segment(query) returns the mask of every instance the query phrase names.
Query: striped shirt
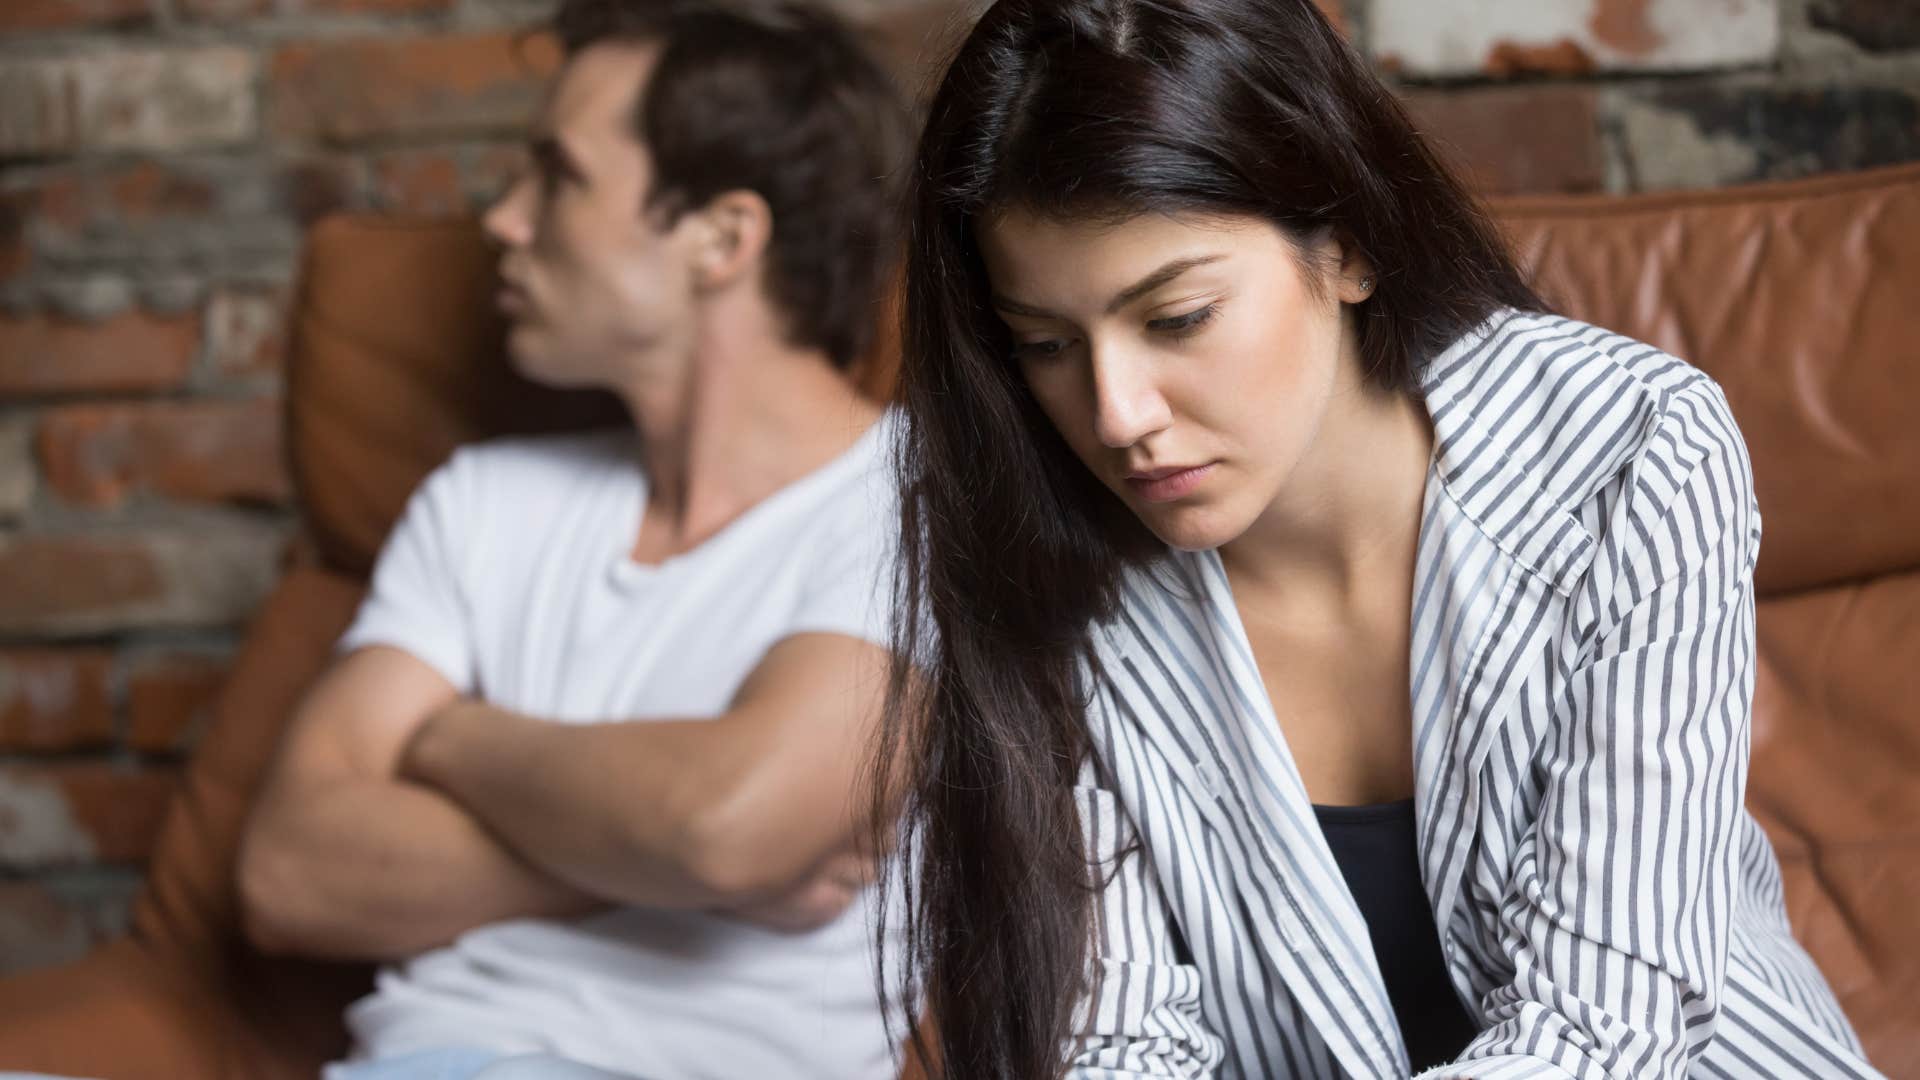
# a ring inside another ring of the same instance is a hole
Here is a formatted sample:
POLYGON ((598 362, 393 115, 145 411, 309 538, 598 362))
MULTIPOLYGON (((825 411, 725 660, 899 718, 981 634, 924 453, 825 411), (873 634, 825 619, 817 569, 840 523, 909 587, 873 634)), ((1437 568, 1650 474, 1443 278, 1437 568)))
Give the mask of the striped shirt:
MULTIPOLYGON (((1651 347, 1569 319, 1506 311, 1437 356, 1423 379, 1435 437, 1417 549, 1410 678, 1420 865, 1452 983, 1481 1034, 1433 1077, 1876 1077, 1823 978, 1789 932, 1777 863, 1765 835, 1743 807, 1755 662, 1753 570, 1761 532, 1746 452, 1720 388, 1701 372, 1651 347)), ((1095 752, 1076 790, 1091 849, 1110 876, 1099 899, 1093 992, 1078 1013, 1071 1077, 1391 1077, 1411 1071, 1365 925, 1320 830, 1270 704, 1216 553, 1179 553, 1126 579, 1122 612, 1095 632, 1101 668, 1088 708, 1095 752)))

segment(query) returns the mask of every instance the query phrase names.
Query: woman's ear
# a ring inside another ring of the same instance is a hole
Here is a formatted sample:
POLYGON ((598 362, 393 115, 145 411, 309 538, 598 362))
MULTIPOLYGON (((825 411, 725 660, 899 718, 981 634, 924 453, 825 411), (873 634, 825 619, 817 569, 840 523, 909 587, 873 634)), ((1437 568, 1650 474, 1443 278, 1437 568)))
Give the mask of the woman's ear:
POLYGON ((759 265, 770 243, 773 224, 771 210, 763 196, 748 190, 735 190, 720 194, 696 212, 698 233, 694 255, 695 283, 702 291, 714 291, 726 288, 750 274, 756 277, 759 265))
POLYGON ((1370 298, 1378 288, 1377 272, 1371 261, 1347 232, 1342 229, 1335 232, 1332 238, 1333 249, 1330 253, 1336 261, 1335 295, 1343 304, 1357 304, 1370 298))

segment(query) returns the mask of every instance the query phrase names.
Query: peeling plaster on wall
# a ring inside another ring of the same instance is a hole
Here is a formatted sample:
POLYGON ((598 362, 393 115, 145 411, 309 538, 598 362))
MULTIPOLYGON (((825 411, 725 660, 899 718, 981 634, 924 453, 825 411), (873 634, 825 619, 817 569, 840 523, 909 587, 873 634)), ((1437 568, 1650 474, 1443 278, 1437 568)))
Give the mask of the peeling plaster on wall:
POLYGON ((51 863, 86 862, 95 856, 94 840, 75 818, 64 792, 55 783, 32 779, 16 773, 0 772, 0 865, 33 865, 51 863))

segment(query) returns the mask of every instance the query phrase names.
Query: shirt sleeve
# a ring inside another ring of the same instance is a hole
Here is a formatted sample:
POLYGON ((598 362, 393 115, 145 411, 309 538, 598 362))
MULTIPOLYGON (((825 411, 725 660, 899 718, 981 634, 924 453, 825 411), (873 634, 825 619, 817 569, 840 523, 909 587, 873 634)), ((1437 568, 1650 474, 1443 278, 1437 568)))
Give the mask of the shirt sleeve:
POLYGON ((1105 878, 1095 903, 1095 942, 1089 992, 1078 1007, 1066 1055, 1068 1080, 1197 1080, 1214 1076, 1224 1057, 1224 1044, 1203 1018, 1199 968, 1181 957, 1169 907, 1144 848, 1115 793, 1098 783, 1089 762, 1075 788, 1088 852, 1105 878))
POLYGON ((371 586, 350 627, 335 646, 339 654, 375 645, 401 649, 435 669, 464 696, 475 690, 472 624, 462 570, 471 554, 471 542, 477 532, 471 519, 474 508, 471 455, 458 450, 453 457, 429 475, 412 494, 401 518, 383 546, 373 574, 371 586))
POLYGON ((836 633, 885 646, 890 643, 897 519, 893 512, 894 503, 882 472, 869 473, 841 506, 846 517, 821 531, 817 549, 818 556, 800 593, 799 607, 790 632, 836 633))
POLYGON ((1746 451, 1718 387, 1681 391, 1608 534, 1611 574, 1595 586, 1598 615, 1582 659, 1570 674, 1541 767, 1545 785, 1539 816, 1521 843, 1499 916, 1504 948, 1514 965, 1514 978, 1481 1001, 1489 1025, 1454 1063, 1426 1071, 1422 1077, 1683 1078, 1714 1035, 1723 995, 1749 750, 1750 711, 1755 674, 1754 568, 1761 530, 1746 451))

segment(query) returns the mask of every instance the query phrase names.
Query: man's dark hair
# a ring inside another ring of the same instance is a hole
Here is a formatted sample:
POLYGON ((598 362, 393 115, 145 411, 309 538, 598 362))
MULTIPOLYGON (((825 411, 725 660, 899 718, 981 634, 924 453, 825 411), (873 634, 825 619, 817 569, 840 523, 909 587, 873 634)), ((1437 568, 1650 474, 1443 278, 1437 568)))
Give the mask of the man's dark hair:
POLYGON ((562 0, 550 26, 568 57, 606 42, 654 42, 662 46, 659 58, 633 114, 633 132, 650 155, 655 175, 646 206, 670 221, 730 190, 752 190, 767 202, 774 218, 764 287, 784 317, 792 343, 821 349, 843 369, 871 347, 900 246, 896 194, 908 137, 908 110, 893 82, 848 26, 826 10, 789 0, 562 0))

